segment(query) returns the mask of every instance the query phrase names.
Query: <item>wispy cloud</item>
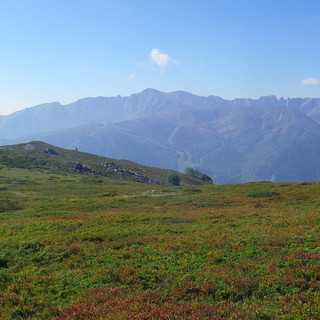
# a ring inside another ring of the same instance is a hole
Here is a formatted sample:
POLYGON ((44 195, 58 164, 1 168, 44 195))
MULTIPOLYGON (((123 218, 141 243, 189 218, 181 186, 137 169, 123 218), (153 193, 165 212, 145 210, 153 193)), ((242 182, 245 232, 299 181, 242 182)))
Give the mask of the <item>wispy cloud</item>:
POLYGON ((311 78, 306 78, 301 81, 301 84, 307 86, 311 86, 315 87, 320 86, 320 80, 315 78, 309 77, 311 78))
POLYGON ((133 73, 129 74, 124 80, 124 82, 127 82, 132 80, 137 77, 137 75, 133 73))
POLYGON ((161 53, 159 49, 153 48, 150 53, 150 58, 153 64, 154 64, 160 67, 160 68, 167 69, 167 68, 175 66, 177 63, 174 59, 167 54, 163 53, 161 53))

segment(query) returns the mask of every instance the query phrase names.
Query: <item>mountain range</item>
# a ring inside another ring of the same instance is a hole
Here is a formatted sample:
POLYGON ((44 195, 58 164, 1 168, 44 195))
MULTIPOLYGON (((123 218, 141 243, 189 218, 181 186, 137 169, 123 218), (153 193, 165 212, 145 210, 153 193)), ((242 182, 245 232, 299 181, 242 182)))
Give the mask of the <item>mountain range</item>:
POLYGON ((320 99, 310 98, 278 98, 274 96, 262 97, 258 99, 239 99, 227 100, 214 96, 203 97, 182 91, 166 93, 151 89, 146 89, 140 93, 125 97, 106 97, 86 98, 67 105, 62 105, 57 102, 40 105, 22 110, 9 115, 0 117, 0 145, 40 140, 63 148, 76 149, 112 158, 129 160, 150 166, 183 171, 188 167, 197 169, 213 178, 215 183, 233 183, 265 180, 270 181, 312 181, 320 179, 320 99))

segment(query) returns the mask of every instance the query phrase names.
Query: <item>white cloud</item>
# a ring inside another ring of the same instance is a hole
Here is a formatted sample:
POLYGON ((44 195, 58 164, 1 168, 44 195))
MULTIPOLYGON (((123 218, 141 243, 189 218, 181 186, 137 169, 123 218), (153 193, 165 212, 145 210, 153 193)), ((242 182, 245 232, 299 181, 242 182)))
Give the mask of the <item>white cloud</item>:
POLYGON ((127 82, 132 80, 137 77, 137 75, 133 73, 129 74, 124 80, 124 82, 127 82))
POLYGON ((308 86, 314 86, 312 87, 320 86, 320 80, 315 78, 309 77, 311 78, 306 78, 301 81, 302 84, 308 86))
POLYGON ((161 53, 159 49, 153 48, 150 53, 150 58, 152 62, 153 63, 160 67, 165 69, 173 66, 177 64, 177 63, 173 58, 166 54, 162 53, 161 53))

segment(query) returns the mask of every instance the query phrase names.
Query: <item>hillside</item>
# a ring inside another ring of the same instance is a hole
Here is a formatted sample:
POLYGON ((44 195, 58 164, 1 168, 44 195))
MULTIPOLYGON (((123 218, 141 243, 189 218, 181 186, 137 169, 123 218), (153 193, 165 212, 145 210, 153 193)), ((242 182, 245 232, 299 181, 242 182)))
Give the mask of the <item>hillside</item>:
POLYGON ((147 319, 168 320, 228 320, 233 319, 252 320, 295 319, 312 320, 319 319, 320 311, 319 271, 320 266, 319 217, 320 183, 254 183, 234 185, 205 185, 175 187, 133 182, 125 179, 107 178, 65 170, 53 165, 58 157, 85 163, 98 163, 101 158, 88 155, 65 150, 34 142, 1 150, 0 187, 0 316, 2 320, 22 319, 43 320, 147 319), (42 154, 44 148, 54 149, 58 154, 42 154))
POLYGON ((0 166, 12 168, 19 168, 33 170, 48 171, 54 173, 73 173, 82 175, 125 180, 158 185, 163 185, 167 184, 167 177, 169 173, 174 173, 179 176, 181 185, 203 184, 202 180, 170 170, 166 170, 144 166, 139 164, 124 160, 116 160, 78 151, 65 149, 54 146, 38 141, 31 142, 22 144, 5 146, 0 147, 0 166))

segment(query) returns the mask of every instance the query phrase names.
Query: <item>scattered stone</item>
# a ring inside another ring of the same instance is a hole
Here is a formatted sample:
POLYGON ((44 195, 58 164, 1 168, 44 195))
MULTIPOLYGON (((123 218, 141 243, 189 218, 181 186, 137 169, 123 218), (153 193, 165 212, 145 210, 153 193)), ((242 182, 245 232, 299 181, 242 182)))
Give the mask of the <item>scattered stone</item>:
POLYGON ((145 176, 137 173, 134 171, 124 169, 121 167, 112 162, 107 162, 99 164, 106 169, 120 175, 125 178, 129 179, 133 179, 137 181, 137 182, 155 184, 161 185, 162 183, 158 180, 151 178, 145 176))
POLYGON ((74 171, 79 174, 85 174, 103 177, 110 177, 111 173, 118 175, 126 179, 133 180, 142 183, 147 183, 160 185, 164 184, 161 181, 139 174, 135 171, 127 170, 119 166, 112 162, 106 162, 98 164, 104 169, 99 171, 82 164, 81 163, 65 162, 64 166, 70 170, 74 171), (104 171, 106 170, 111 172, 109 173, 104 171))
POLYGON ((84 174, 89 174, 99 176, 103 176, 103 174, 97 171, 86 166, 79 163, 78 164, 74 164, 74 169, 75 169, 77 173, 84 174))

